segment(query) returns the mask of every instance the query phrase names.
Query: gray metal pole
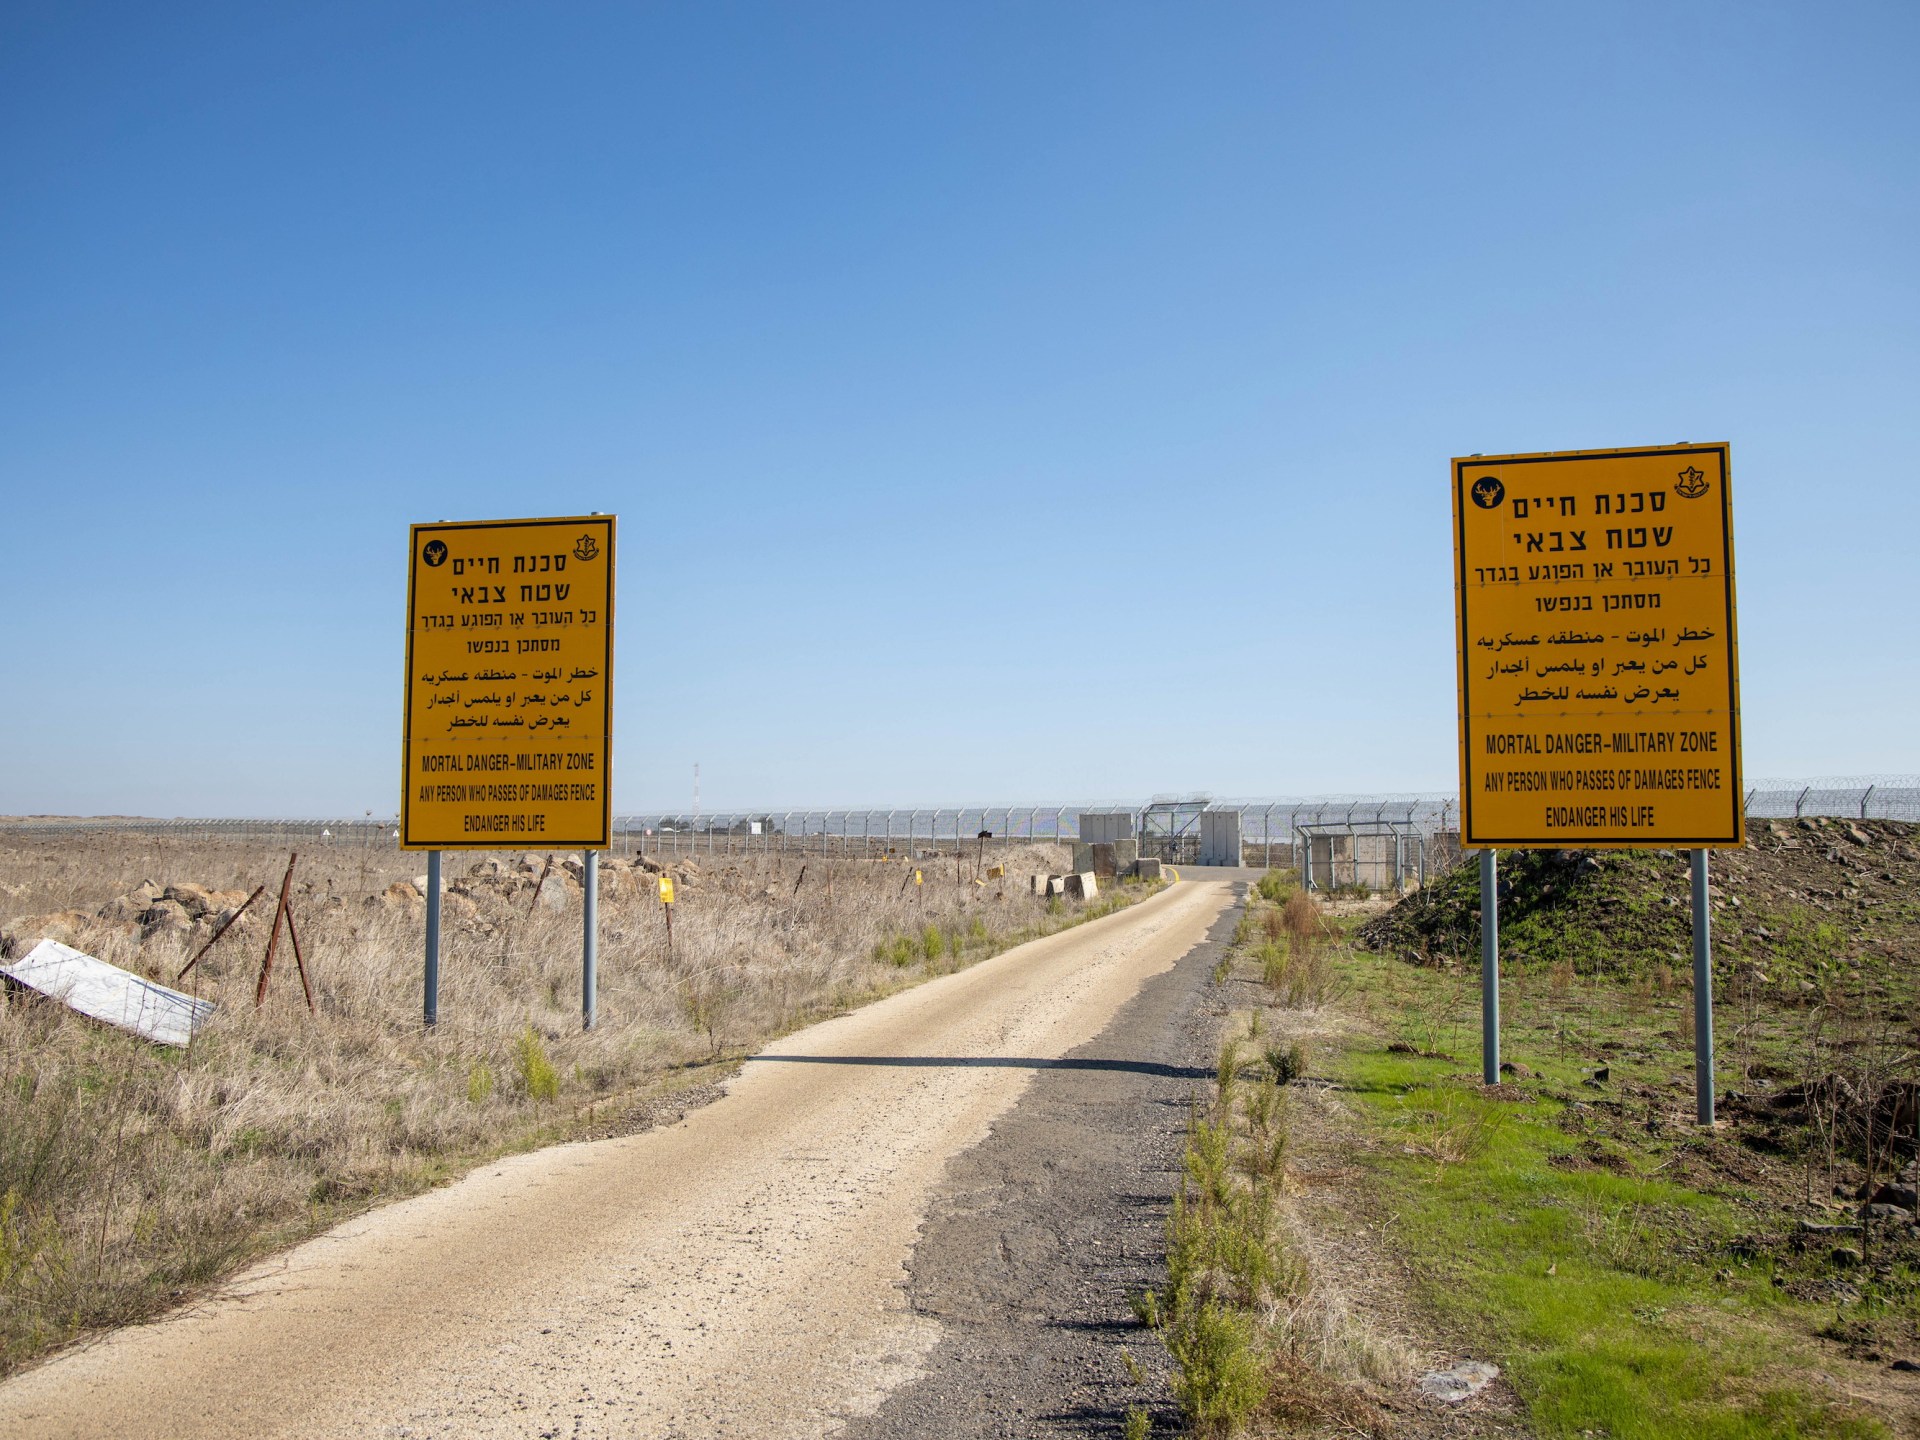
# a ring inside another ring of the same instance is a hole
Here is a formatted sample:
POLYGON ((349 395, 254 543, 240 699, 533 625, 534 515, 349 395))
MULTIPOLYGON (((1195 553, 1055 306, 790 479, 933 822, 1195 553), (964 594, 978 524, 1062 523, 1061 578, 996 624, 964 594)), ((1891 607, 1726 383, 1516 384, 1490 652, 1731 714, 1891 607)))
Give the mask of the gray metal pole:
POLYGON ((582 996, 583 1030, 593 1030, 597 1017, 597 926, 598 850, 585 850, 584 855, 583 898, 583 965, 582 996))
POLYGON ((1500 1082, 1500 1035, 1497 859, 1495 849, 1482 850, 1480 863, 1482 938, 1483 1080, 1489 1087, 1500 1082))
POLYGON ((1696 1102, 1697 1119, 1701 1125, 1712 1126, 1715 1121, 1715 1097, 1710 918, 1708 898, 1708 851, 1703 848, 1692 851, 1692 921, 1696 1102))
POLYGON ((424 989, 424 1024, 430 1028, 437 1023, 440 955, 442 851, 428 851, 424 989))

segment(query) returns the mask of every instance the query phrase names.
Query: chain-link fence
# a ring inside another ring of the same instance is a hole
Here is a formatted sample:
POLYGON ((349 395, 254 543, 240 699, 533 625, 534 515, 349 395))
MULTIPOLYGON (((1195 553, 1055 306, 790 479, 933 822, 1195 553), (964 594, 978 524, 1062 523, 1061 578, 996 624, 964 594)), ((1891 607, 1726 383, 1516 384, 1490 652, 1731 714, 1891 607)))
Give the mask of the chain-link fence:
MULTIPOLYGON (((1317 889, 1349 885, 1396 889, 1421 882, 1457 857, 1458 800, 1450 793, 1223 800, 1205 795, 1059 804, 759 810, 701 814, 665 811, 627 813, 614 818, 616 851, 678 856, 759 854, 855 858, 1003 850, 1039 842, 1077 843, 1082 815, 1121 816, 1146 853, 1189 864, 1199 857, 1196 818, 1203 812, 1238 814, 1240 856, 1246 865, 1297 868, 1317 889)), ((0 821, 0 833, 136 832, 299 845, 393 845, 399 836, 394 820, 366 815, 337 819, 220 819, 40 818, 0 821)), ((1751 818, 1786 819, 1817 816, 1920 822, 1920 775, 1754 781, 1748 788, 1746 811, 1751 818)))

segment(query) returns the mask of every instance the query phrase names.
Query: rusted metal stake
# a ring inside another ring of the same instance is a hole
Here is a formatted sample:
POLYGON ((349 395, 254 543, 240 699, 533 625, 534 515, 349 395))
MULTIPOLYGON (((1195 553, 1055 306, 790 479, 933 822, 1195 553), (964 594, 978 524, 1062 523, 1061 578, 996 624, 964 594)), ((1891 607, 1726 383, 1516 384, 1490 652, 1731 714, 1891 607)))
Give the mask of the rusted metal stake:
POLYGON ((315 1004, 297 933, 293 911, 289 902, 286 912, 286 921, 288 933, 291 940, 306 1001, 310 1013, 315 1012, 315 1004))
POLYGON ((256 988, 256 1009, 263 1005, 280 934, 282 921, 287 912, 291 879, 297 858, 297 851, 290 855, 289 865, 284 876, 267 948, 265 953, 256 988))
POLYGON ((264 891, 267 887, 263 884, 256 888, 243 904, 218 927, 210 938, 182 969, 176 977, 176 983, 185 977, 214 945, 264 891))
POLYGON ((530 918, 537 903, 545 880, 551 872, 553 858, 550 852, 546 857, 531 898, 527 915, 530 918))

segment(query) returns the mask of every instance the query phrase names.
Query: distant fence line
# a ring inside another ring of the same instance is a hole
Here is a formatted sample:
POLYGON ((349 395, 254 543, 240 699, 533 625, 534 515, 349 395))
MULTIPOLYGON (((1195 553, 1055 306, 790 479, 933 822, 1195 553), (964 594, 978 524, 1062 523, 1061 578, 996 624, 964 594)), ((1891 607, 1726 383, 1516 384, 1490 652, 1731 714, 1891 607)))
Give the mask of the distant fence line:
MULTIPOLYGON (((1108 800, 1068 804, 776 809, 695 814, 669 811, 637 812, 614 816, 615 847, 625 851, 703 852, 868 853, 904 845, 977 843, 984 830, 993 846, 1076 841, 1082 812, 1145 814, 1162 799, 1108 800)), ((1218 811, 1239 811, 1242 842, 1271 853, 1304 837, 1338 831, 1440 838, 1458 829, 1458 796, 1448 793, 1261 799, 1216 799, 1196 795, 1175 803, 1218 811)), ((364 816, 339 818, 231 818, 37 817, 0 821, 0 833, 124 832, 368 845, 397 839, 394 819, 364 816)), ((1827 817, 1920 821, 1920 775, 1755 780, 1747 788, 1746 813, 1753 819, 1827 817)))

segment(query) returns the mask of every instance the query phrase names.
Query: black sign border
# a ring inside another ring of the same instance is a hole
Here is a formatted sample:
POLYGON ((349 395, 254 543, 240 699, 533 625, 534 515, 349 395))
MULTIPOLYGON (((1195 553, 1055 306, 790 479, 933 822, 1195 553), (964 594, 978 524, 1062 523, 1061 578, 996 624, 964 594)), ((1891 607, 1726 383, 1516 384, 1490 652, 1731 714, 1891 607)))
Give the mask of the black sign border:
POLYGON ((582 516, 540 517, 491 521, 418 523, 409 528, 406 660, 403 694, 403 760, 399 847, 403 850, 605 850, 612 846, 611 808, 614 710, 613 663, 616 575, 614 564, 617 516, 612 513, 582 516), (501 837, 443 842, 413 841, 410 837, 410 783, 414 741, 411 724, 415 602, 422 536, 441 531, 464 531, 604 524, 609 582, 607 589, 605 648, 603 670, 608 734, 604 738, 600 839, 594 840, 538 838, 539 844, 504 844, 501 837))
POLYGON ((1461 818, 1460 843, 1463 849, 1660 849, 1739 848, 1745 845, 1745 793, 1739 699, 1736 582, 1733 564, 1730 443, 1710 443, 1604 450, 1468 456, 1454 459, 1455 592, 1461 818), (1728 702, 1732 744, 1730 793, 1733 801, 1731 834, 1680 838, 1666 835, 1643 840, 1554 837, 1480 837, 1474 830, 1469 764, 1472 716, 1469 703, 1467 587, 1464 576, 1466 554, 1464 506, 1471 502, 1465 488, 1467 470, 1528 464, 1668 457, 1682 458, 1696 455, 1717 457, 1720 467, 1720 500, 1723 529, 1723 557, 1728 623, 1728 702))

